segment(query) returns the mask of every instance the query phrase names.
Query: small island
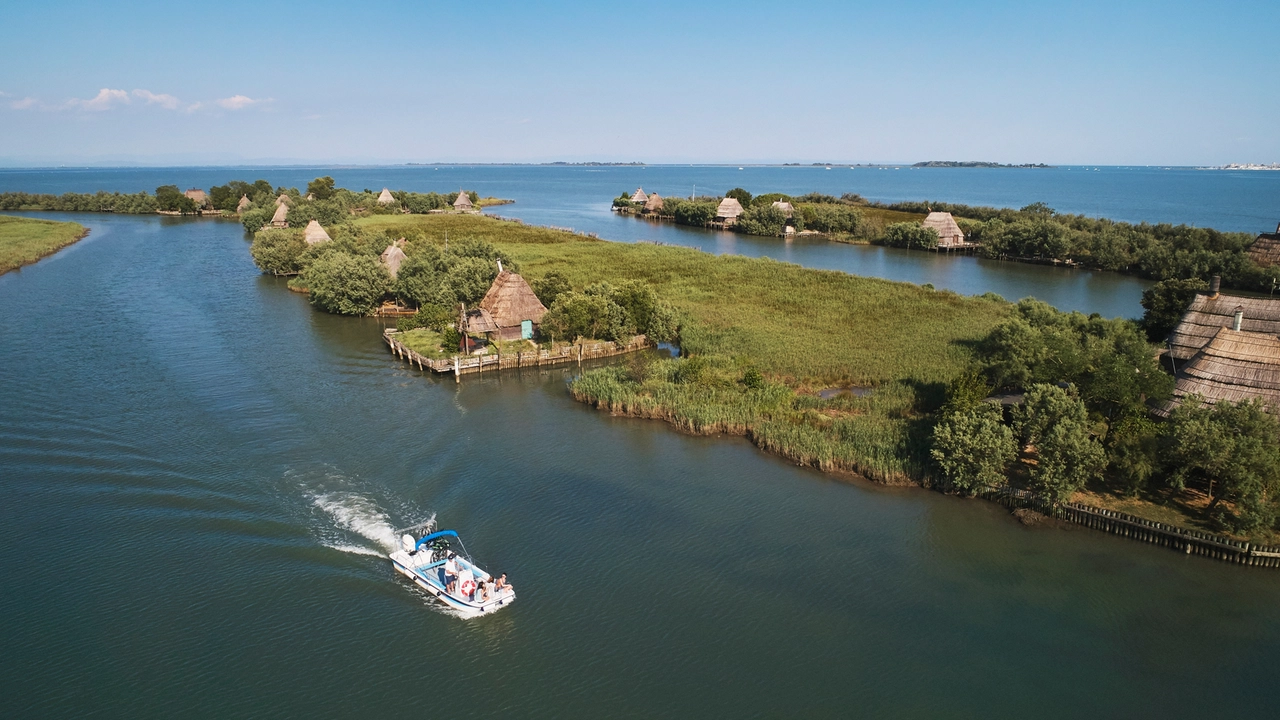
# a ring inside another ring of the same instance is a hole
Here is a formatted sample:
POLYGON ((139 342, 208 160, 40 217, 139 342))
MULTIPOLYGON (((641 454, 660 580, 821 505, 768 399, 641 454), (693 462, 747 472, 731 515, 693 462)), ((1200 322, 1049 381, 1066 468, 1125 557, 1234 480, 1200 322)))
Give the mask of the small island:
POLYGON ((87 236, 89 230, 77 223, 9 216, 0 216, 0 274, 34 263, 87 236))
POLYGON ((926 161, 914 163, 909 167, 918 168, 1035 168, 1040 169, 1055 167, 1043 163, 1027 164, 1005 164, 993 162, 973 161, 926 161))

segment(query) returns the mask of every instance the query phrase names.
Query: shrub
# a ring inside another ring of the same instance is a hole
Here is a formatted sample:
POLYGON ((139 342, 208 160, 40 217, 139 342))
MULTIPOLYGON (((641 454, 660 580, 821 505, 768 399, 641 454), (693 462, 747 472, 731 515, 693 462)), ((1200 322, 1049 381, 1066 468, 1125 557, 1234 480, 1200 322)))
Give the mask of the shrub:
POLYGON ((391 289, 391 279, 377 258, 334 251, 318 258, 305 269, 305 282, 310 291, 310 301, 317 307, 331 313, 351 315, 366 315, 372 312, 391 289))
POLYGON ((939 236, 933 229, 925 227, 918 223, 905 222, 891 224, 885 228, 883 240, 884 244, 894 247, 909 248, 914 247, 927 248, 937 248, 939 241, 939 236))
POLYGON ((534 281, 531 286, 535 294, 545 307, 550 308, 560 295, 571 291, 572 287, 565 275, 557 271, 552 271, 534 281))
POLYGON ((787 218, 785 212, 770 205, 757 205, 747 208, 740 217, 735 227, 736 231, 751 235, 768 236, 782 236, 785 231, 787 218))
POLYGON ((589 293, 568 292, 560 295, 541 320, 541 330, 559 339, 570 340, 580 337, 593 339, 620 340, 626 333, 626 311, 604 293, 589 293))
POLYGON ((250 249, 255 264, 264 272, 276 275, 295 275, 303 269, 303 256, 308 247, 301 230, 268 228, 256 233, 250 249))
POLYGON ((1036 463, 1031 469, 1029 477, 1032 486, 1055 503, 1064 501, 1088 482, 1100 476, 1106 465, 1106 455, 1100 443, 1090 435, 1087 409, 1079 398, 1054 385, 1040 384, 1029 387, 1022 405, 1015 410, 1015 423, 1018 428, 1021 442, 1036 449, 1036 463))
POLYGON ((1001 422, 1001 407, 987 403, 980 403, 967 409, 946 414, 934 429, 932 455, 947 482, 953 487, 968 495, 1007 484, 1006 469, 1016 456, 1017 448, 1012 430, 1001 422))

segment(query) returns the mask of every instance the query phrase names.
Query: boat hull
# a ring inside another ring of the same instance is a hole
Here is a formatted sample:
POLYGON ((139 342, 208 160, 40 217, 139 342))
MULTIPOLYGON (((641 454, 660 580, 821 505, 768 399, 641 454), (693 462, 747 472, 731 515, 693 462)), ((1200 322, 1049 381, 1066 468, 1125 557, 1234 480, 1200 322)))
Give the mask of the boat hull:
POLYGON ((413 566, 407 554, 403 553, 394 553, 390 557, 396 570, 441 602, 455 611, 464 618, 478 617, 491 614, 510 605, 514 600, 515 596, 513 592, 508 592, 482 603, 458 597, 446 591, 433 572, 421 572, 413 566))

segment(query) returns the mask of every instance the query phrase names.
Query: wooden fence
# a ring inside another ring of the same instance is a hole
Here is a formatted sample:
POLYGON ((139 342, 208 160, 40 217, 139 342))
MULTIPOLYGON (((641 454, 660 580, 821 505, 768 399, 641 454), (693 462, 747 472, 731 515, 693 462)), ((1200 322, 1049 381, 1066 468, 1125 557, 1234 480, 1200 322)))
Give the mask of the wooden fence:
POLYGON ((384 330, 384 340, 396 356, 423 371, 429 370, 439 373, 453 373, 458 380, 462 374, 478 373, 508 369, 562 364, 625 354, 654 346, 645 335, 636 335, 626 343, 596 342, 559 346, 551 350, 523 351, 512 353, 476 356, 457 356, 441 359, 428 358, 407 347, 397 339, 398 331, 393 328, 384 330))
POLYGON ((1123 513, 1070 502, 1055 505, 1032 492, 1006 488, 985 494, 986 497, 1012 509, 1023 508, 1034 510, 1048 516, 1128 538, 1218 560, 1245 565, 1265 567, 1280 567, 1280 548, 1253 544, 1210 533, 1176 527, 1123 513))

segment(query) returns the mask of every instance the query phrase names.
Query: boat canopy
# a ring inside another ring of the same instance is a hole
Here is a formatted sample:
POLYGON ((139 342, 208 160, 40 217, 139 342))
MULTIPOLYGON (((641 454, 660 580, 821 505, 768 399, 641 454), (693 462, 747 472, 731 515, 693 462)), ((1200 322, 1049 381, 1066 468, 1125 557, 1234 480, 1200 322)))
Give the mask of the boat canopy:
POLYGON ((415 551, 423 546, 422 545, 435 539, 446 536, 458 537, 456 531, 450 530, 442 530, 424 536, 416 542, 415 551))

